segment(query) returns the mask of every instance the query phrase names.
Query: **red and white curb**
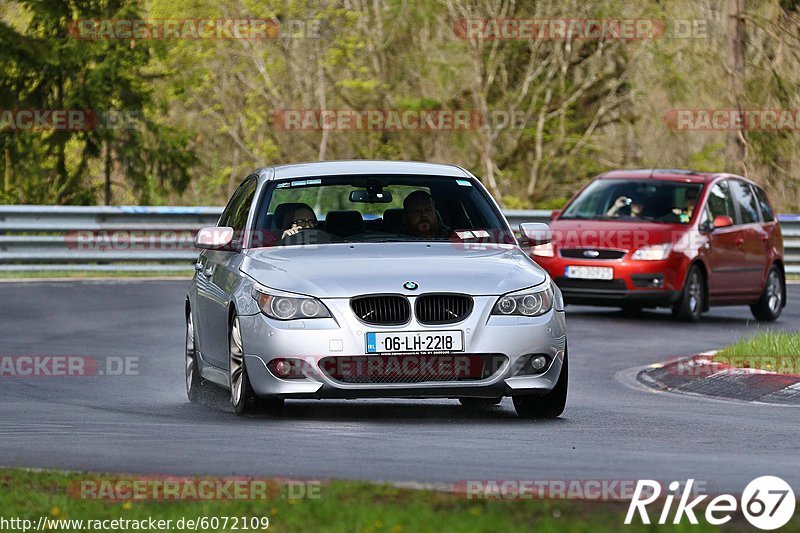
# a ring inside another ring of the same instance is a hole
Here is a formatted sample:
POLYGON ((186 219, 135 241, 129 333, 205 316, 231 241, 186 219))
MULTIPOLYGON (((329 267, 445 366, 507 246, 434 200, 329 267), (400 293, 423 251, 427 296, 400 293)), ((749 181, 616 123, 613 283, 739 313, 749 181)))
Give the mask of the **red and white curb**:
POLYGON ((639 371, 636 377, 638 382, 652 388, 665 391, 704 396, 719 399, 727 399, 748 402, 787 405, 800 405, 800 375, 781 374, 762 369, 740 368, 712 360, 715 352, 707 352, 691 357, 687 357, 652 365, 639 371))

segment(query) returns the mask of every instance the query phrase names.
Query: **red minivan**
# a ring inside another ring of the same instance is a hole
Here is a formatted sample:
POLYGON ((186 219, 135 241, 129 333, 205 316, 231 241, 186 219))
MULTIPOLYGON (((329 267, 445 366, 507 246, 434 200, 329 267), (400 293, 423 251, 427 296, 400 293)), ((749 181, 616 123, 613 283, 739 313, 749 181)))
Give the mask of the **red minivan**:
POLYGON ((562 210, 552 213, 552 243, 532 247, 532 258, 548 271, 559 287, 568 303, 617 306, 633 311, 646 307, 671 307, 674 317, 688 321, 697 321, 704 310, 717 305, 749 305, 756 319, 769 321, 777 319, 786 303, 783 243, 780 226, 763 189, 752 181, 738 175, 677 170, 613 170, 596 177, 581 189, 562 210))

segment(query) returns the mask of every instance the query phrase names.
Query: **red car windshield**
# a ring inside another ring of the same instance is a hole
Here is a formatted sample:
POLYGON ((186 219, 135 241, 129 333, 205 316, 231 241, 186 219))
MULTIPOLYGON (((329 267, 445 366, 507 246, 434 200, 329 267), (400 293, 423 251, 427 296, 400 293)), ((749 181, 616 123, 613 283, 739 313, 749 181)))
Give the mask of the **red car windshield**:
POLYGON ((703 186, 702 184, 650 179, 637 180, 625 179, 598 179, 585 188, 565 210, 560 219, 571 219, 645 221, 674 224, 687 224, 691 221, 703 186))

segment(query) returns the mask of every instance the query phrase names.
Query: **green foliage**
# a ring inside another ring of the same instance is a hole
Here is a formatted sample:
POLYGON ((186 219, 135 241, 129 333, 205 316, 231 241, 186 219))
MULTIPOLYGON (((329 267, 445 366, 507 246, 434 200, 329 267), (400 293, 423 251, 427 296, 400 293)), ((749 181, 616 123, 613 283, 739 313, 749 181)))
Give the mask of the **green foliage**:
POLYGON ((136 19, 141 17, 138 3, 132 0, 118 1, 82 0, 63 4, 39 0, 24 0, 16 4, 27 20, 19 30, 6 25, 0 25, 3 42, 8 44, 0 57, 0 66, 8 75, 3 81, 3 107, 7 109, 90 110, 101 122, 96 128, 80 131, 4 132, 7 151, 1 165, 11 178, 4 189, 7 197, 25 203, 90 204, 101 198, 102 167, 106 154, 110 154, 109 176, 119 189, 125 190, 131 185, 141 201, 149 198, 148 173, 152 168, 160 174, 158 182, 178 191, 186 188, 189 165, 194 164, 194 158, 180 133, 169 125, 159 125, 148 116, 153 109, 154 89, 150 79, 154 74, 146 70, 154 55, 152 47, 121 39, 101 40, 79 39, 70 34, 72 22, 88 18, 136 19), (120 129, 104 121, 113 112, 135 118, 128 126, 120 129), (6 169, 6 160, 12 164, 6 169))
MULTIPOLYGON (((705 21, 708 35, 633 40, 553 39, 474 41, 456 34, 458 20, 499 17, 499 3, 451 1, 338 3, 301 0, 77 0, 70 2, 10 0, 0 18, 0 109, 59 109, 82 108, 128 112, 136 116, 131 128, 19 133, 0 130, 0 197, 4 202, 75 203, 103 202, 106 173, 110 174, 114 203, 222 204, 246 174, 263 165, 320 159, 377 158, 455 163, 476 173, 507 208, 557 207, 591 176, 616 167, 684 167, 710 171, 723 169, 726 131, 674 131, 663 118, 675 109, 730 109, 724 7, 682 0, 655 3, 642 0, 572 0, 510 3, 502 17, 608 19, 659 18, 670 32, 677 21, 705 21), (83 40, 69 36, 69 23, 83 18, 214 19, 268 18, 282 25, 276 39, 83 40), (279 124, 275 111, 318 110, 466 110, 485 113, 481 127, 439 131, 289 130, 279 124), (522 117, 522 122, 500 126, 492 117, 504 114, 522 117)), ((747 2, 746 106, 753 109, 800 109, 800 38, 797 0, 747 2)), ((800 210, 800 149, 795 132, 746 131, 748 175, 769 187, 781 211, 800 210)))

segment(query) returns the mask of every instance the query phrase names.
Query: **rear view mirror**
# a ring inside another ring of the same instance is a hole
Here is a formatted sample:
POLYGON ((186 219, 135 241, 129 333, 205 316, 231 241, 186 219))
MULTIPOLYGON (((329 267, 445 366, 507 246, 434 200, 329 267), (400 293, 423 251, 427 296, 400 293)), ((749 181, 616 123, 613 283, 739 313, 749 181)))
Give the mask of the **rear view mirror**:
POLYGON ((731 217, 724 215, 719 215, 714 217, 713 224, 713 229, 717 229, 731 226, 735 223, 731 217))
POLYGON ((557 219, 560 215, 562 211, 563 210, 557 209, 559 210, 553 210, 550 215, 550 219, 553 220, 557 219))
POLYGON ((232 243, 234 235, 234 229, 230 227, 203 227, 197 233, 195 239, 195 248, 214 250, 228 250, 232 249, 232 243))
POLYGON ((521 233, 529 242, 533 246, 550 243, 552 240, 552 232, 548 225, 543 223, 520 223, 519 228, 521 233))
POLYGON ((389 191, 384 191, 371 193, 366 190, 354 190, 350 192, 349 198, 350 202, 357 203, 391 203, 393 199, 392 195, 389 191))

